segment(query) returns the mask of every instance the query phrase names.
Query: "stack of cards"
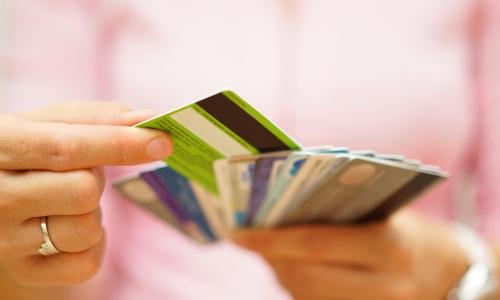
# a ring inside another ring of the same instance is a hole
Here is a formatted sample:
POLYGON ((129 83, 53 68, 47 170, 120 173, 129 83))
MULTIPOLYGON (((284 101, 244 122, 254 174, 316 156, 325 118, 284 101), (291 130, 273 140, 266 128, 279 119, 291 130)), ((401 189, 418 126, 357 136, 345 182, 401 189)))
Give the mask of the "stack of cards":
POLYGON ((447 173, 434 166, 426 166, 416 160, 407 159, 400 155, 385 155, 370 151, 351 151, 347 148, 327 146, 301 149, 300 145, 231 91, 226 91, 136 125, 140 127, 156 128, 170 133, 175 143, 174 154, 161 166, 114 181, 114 187, 128 199, 139 205, 199 242, 209 242, 224 238, 231 230, 244 226, 267 227, 308 223, 355 223, 383 219, 415 198, 434 184, 447 177, 447 173))

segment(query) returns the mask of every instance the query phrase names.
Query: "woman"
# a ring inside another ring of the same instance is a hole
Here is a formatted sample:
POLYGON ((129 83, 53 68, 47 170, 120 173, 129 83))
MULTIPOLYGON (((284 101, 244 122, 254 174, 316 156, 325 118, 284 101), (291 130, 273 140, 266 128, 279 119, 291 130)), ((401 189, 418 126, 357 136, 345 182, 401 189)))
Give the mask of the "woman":
MULTIPOLYGON (((57 2, 45 0, 35 2, 7 1, 6 48, 2 61, 6 81, 4 111, 32 111, 34 107, 62 99, 117 99, 129 106, 167 110, 228 86, 234 89, 305 145, 329 143, 357 148, 374 148, 380 152, 396 152, 441 166, 453 173, 449 181, 418 201, 415 208, 438 219, 470 218, 468 206, 477 209, 477 227, 487 239, 498 237, 498 203, 499 157, 495 152, 500 135, 499 126, 493 122, 499 119, 499 19, 496 1, 351 1, 347 2, 317 1, 148 1, 73 1, 57 2), (466 176, 476 178, 474 202, 467 202, 463 188, 466 176)), ((34 193, 7 184, 0 195, 3 199, 23 199, 2 210, 2 220, 12 211, 30 212, 2 226, 4 242, 0 258, 9 277, 26 284, 65 285, 92 277, 100 263, 103 240, 99 224, 100 172, 77 171, 104 165, 139 163, 159 158, 140 152, 156 133, 126 129, 111 125, 128 125, 146 117, 144 112, 122 114, 124 108, 113 104, 62 105, 21 115, 3 117, 2 140, 2 176, 22 188, 31 184, 18 175, 34 176, 21 170, 43 170, 53 177, 62 172, 82 172, 91 192, 82 198, 94 205, 68 211, 39 210, 34 193), (49 265, 59 254, 42 261, 45 265, 21 264, 36 251, 43 240, 35 225, 47 214, 55 245, 64 245, 64 231, 69 241, 63 255, 88 253, 86 259, 71 259, 83 263, 49 265), (56 163, 47 167, 34 150, 18 155, 19 144, 27 149, 38 149, 36 145, 48 145, 47 155, 56 163), (63 215, 92 216, 82 231, 92 236, 85 239, 78 231, 83 221, 63 215), (100 158, 103 148, 126 144, 100 158), (57 219, 63 219, 76 225, 57 225, 57 219)), ((235 241, 260 253, 267 260, 282 286, 298 299, 346 298, 351 299, 441 299, 458 283, 469 266, 465 250, 455 240, 452 227, 413 213, 403 212, 383 223, 356 227, 320 226, 237 233, 235 241)), ((271 275, 271 270, 254 255, 225 242, 209 248, 196 246, 108 190, 102 198, 108 248, 102 271, 90 284, 79 287, 103 299, 181 299, 218 298, 279 299, 288 297, 271 275)), ((41 203, 73 202, 54 192, 65 186, 61 180, 47 180, 41 203)), ((162 138, 163 151, 158 156, 168 155, 168 138, 162 138)), ((109 172, 109 178, 130 171, 116 168, 109 172)))

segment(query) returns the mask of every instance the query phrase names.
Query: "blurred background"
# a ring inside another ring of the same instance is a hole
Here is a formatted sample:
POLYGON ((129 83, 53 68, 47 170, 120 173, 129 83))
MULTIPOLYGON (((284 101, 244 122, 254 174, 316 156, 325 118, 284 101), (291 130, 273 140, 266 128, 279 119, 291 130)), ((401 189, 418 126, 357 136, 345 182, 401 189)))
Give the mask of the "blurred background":
MULTIPOLYGON (((465 0, 415 1, 302 1, 296 0, 256 1, 158 1, 2 1, 2 111, 25 110, 63 100, 95 99, 120 101, 131 107, 145 107, 165 111, 228 88, 236 91, 304 145, 332 144, 357 149, 371 149, 388 153, 398 153, 440 166, 458 175, 464 167, 463 160, 470 159, 471 143, 482 125, 478 123, 477 76, 480 1, 465 0)), ((454 214, 451 201, 431 204, 434 214, 449 217, 454 214)), ((452 197, 454 177, 449 185, 436 191, 440 197, 452 197)))
MULTIPOLYGON (((306 146, 326 144, 400 154, 440 166, 451 173, 450 179, 417 202, 414 207, 423 213, 445 220, 462 220, 489 236, 496 236, 500 231, 497 225, 500 208, 498 141, 500 45, 498 2, 486 0, 382 0, 378 1, 276 0, 237 1, 231 0, 193 1, 87 0, 0 0, 0 112, 5 113, 28 110, 63 100, 93 100, 118 101, 134 108, 150 108, 163 112, 202 98, 224 89, 232 89, 306 146)), ((140 251, 133 246, 117 254, 123 240, 140 236, 140 232, 120 233, 119 226, 125 220, 133 226, 153 226, 151 221, 108 190, 105 221, 110 233, 109 252, 121 272, 128 274, 141 263, 128 265, 123 261, 141 251, 154 252, 170 246, 166 243, 147 241, 140 251)), ((203 271, 208 274, 217 261, 229 268, 216 253, 203 271)), ((111 177, 121 175, 125 170, 118 169, 110 171, 111 177)), ((178 261, 188 260, 184 255, 171 254, 178 261)), ((198 260, 206 262, 209 256, 199 255, 198 260)), ((164 260, 163 265, 168 269, 172 261, 164 260)), ((191 271, 180 268, 188 278, 191 271)), ((218 280, 213 286, 222 286, 218 280)))
MULTIPOLYGON (((6 5, 5 1, 0 1, 0 16, 1 14, 0 23, 0 46, 1 52, 3 57, 6 50, 6 28, 7 17, 5 5, 6 5)), ((5 86, 4 88, 5 80, 4 78, 5 74, 5 67, 3 67, 0 72, 0 86, 1 86, 0 90, 2 94, 0 95, 2 95, 0 99, 4 99, 5 95, 5 86)), ((6 63, 1 64, 4 66, 5 64, 6 63)))

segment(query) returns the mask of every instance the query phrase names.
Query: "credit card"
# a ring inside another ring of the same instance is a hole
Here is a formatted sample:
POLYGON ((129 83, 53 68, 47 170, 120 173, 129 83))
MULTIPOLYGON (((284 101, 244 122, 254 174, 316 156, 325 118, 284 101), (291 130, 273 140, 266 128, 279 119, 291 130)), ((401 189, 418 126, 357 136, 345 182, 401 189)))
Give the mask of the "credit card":
POLYGON ((256 160, 255 165, 254 172, 252 180, 250 200, 247 217, 246 224, 252 224, 256 213, 261 205, 269 190, 272 185, 271 180, 271 176, 277 174, 280 162, 284 162, 288 155, 288 153, 285 153, 278 156, 270 157, 261 157, 256 160))
POLYGON ((183 231, 183 228, 179 224, 175 216, 171 212, 159 199, 154 191, 138 174, 135 174, 120 178, 113 182, 113 187, 124 196, 124 198, 138 205, 179 230, 183 231))
POLYGON ((220 194, 223 201, 226 213, 231 220, 228 221, 231 229, 245 225, 247 222, 248 213, 250 209, 251 194, 252 190, 255 165, 257 160, 260 159, 289 155, 290 151, 276 151, 278 152, 265 153, 257 155, 247 155, 239 156, 218 160, 214 163, 214 170, 217 182, 220 187, 220 194))
POLYGON ((255 164, 256 156, 249 157, 235 160, 229 160, 229 174, 233 192, 232 199, 234 206, 234 216, 237 227, 243 226, 246 222, 248 209, 250 198, 252 181, 255 164))
POLYGON ((347 201, 340 205, 332 214, 331 221, 337 223, 351 223, 357 221, 385 201, 388 197, 410 181, 419 174, 419 169, 411 165, 391 160, 382 161, 371 158, 362 158, 366 162, 371 162, 376 171, 378 176, 364 184, 359 192, 347 201))
POLYGON ((234 217, 235 213, 234 203, 232 199, 233 195, 231 180, 229 174, 229 168, 228 159, 221 159, 214 162, 213 167, 215 178, 219 188, 219 192, 218 196, 221 200, 222 204, 222 211, 225 225, 228 229, 232 229, 236 228, 236 221, 234 217))
POLYGON ((270 176, 269 179, 268 187, 268 191, 271 191, 274 187, 276 183, 278 176, 279 175, 286 160, 287 159, 283 160, 278 160, 273 163, 270 176))
POLYGON ((268 227, 276 226, 287 212, 292 209, 297 205, 294 202, 295 196, 300 193, 300 191, 307 189, 307 186, 312 184, 315 179, 317 174, 321 172, 323 168, 331 162, 335 160, 335 155, 323 154, 317 154, 308 158, 294 177, 290 181, 288 185, 283 190, 271 208, 269 209, 264 218, 260 223, 261 226, 268 227))
POLYGON ((372 221, 387 217, 448 176, 439 167, 426 165, 420 161, 397 154, 380 154, 373 150, 351 150, 346 147, 335 147, 326 145, 302 149, 300 145, 233 92, 224 91, 207 98, 187 105, 135 125, 136 127, 157 129, 170 133, 175 144, 173 154, 165 161, 168 165, 123 178, 114 182, 114 187, 128 199, 173 225, 195 240, 202 242, 214 241, 228 236, 231 230, 244 226, 274 227, 284 225, 307 223, 355 223, 372 221))
POLYGON ((161 167, 153 172, 159 176, 158 178, 161 182, 181 206, 189 218, 196 223, 208 241, 213 241, 217 239, 213 233, 208 223, 195 195, 187 178, 176 172, 172 169, 168 167, 161 167))
POLYGON ((300 149, 300 145, 232 91, 225 91, 140 123, 134 126, 144 128, 153 128, 169 132, 175 144, 173 154, 165 160, 170 167, 189 179, 198 183, 216 195, 218 190, 212 166, 215 160, 240 155, 256 154, 275 151, 300 149))
POLYGON ((369 213, 361 217, 359 221, 363 222, 374 221, 386 218, 399 209, 404 206, 428 190, 435 185, 447 178, 448 174, 442 171, 422 171, 403 187, 394 193, 380 205, 369 213))
POLYGON ((277 178, 277 186, 271 188, 265 199, 260 212, 260 215, 256 221, 261 226, 273 226, 278 223, 284 213, 295 206, 294 201, 316 184, 317 180, 321 178, 326 167, 332 162, 335 155, 349 153, 349 149, 345 147, 320 146, 298 152, 294 152, 286 159, 284 168, 291 168, 291 162, 298 157, 305 157, 304 166, 299 165, 295 162, 290 174, 285 173, 285 169, 277 178), (308 163, 309 158, 314 158, 312 162, 308 163))
POLYGON ((220 194, 223 201, 226 214, 229 219, 227 222, 230 226, 232 228, 238 227, 244 225, 247 213, 251 189, 251 183, 255 161, 259 157, 255 155, 244 155, 218 160, 214 164, 214 170, 217 182, 220 187, 220 194))
POLYGON ((215 236, 219 239, 226 237, 228 233, 228 231, 223 221, 224 221, 222 202, 218 197, 211 193, 206 190, 205 188, 193 181, 189 181, 192 190, 196 197, 206 219, 209 224, 212 231, 215 236))
POLYGON ((140 174, 141 178, 153 189, 158 197, 165 206, 170 210, 177 221, 187 234, 195 240, 203 243, 208 240, 206 236, 203 233, 200 227, 192 220, 184 209, 162 182, 159 175, 153 171, 144 172, 140 174))
POLYGON ((263 226, 267 214, 279 198, 279 197, 288 185, 297 174, 308 158, 309 158, 314 154, 311 152, 295 152, 289 155, 281 167, 281 170, 277 176, 275 182, 269 192, 266 196, 255 216, 254 220, 254 224, 258 226, 263 226))
MULTIPOLYGON (((303 202, 301 206, 287 216, 285 223, 323 222, 340 223, 356 222, 368 215, 377 207, 381 206, 389 197, 411 181, 420 174, 420 170, 412 165, 401 163, 395 160, 382 160, 369 157, 363 157, 348 155, 349 161, 339 169, 308 199, 303 202)), ((388 210, 386 205, 381 210, 388 210)))
POLYGON ((372 150, 356 150, 349 153, 355 155, 371 157, 375 157, 377 155, 376 151, 372 150))
POLYGON ((383 160, 386 160, 400 162, 404 162, 406 158, 402 155, 396 154, 377 154, 379 153, 375 154, 375 158, 383 160))
POLYGON ((324 159, 321 165, 311 173, 308 179, 301 188, 294 196, 294 202, 301 201, 302 198, 306 197, 327 177, 331 170, 342 163, 341 159, 338 158, 338 155, 350 153, 349 149, 345 147, 332 147, 328 149, 324 149, 314 150, 319 153, 324 154, 329 154, 331 157, 331 159, 324 159))
POLYGON ((332 216, 336 209, 344 203, 348 201, 367 186, 371 185, 372 181, 376 180, 384 174, 378 171, 372 164, 351 155, 341 154, 337 156, 341 158, 340 163, 335 164, 335 168, 331 170, 322 183, 308 198, 303 201, 283 218, 282 224, 318 222, 332 222, 332 216))

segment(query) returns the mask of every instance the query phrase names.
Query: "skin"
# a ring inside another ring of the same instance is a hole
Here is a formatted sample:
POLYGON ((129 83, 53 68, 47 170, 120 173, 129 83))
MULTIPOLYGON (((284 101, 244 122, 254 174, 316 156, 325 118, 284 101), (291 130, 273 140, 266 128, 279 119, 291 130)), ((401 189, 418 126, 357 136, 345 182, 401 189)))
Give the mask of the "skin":
POLYGON ((156 161, 165 158, 172 152, 173 144, 169 136, 159 131, 127 127, 151 116, 151 112, 143 111, 132 112, 117 104, 101 103, 74 103, 59 105, 21 115, 0 115, 0 262, 4 279, 0 284, 6 287, 16 284, 26 286, 64 286, 82 282, 94 276, 100 268, 104 251, 105 235, 101 223, 100 198, 105 185, 105 175, 102 167, 106 165, 132 165, 156 161), (48 225, 52 241, 62 253, 46 257, 39 255, 37 251, 43 240, 40 229, 40 216, 49 216, 48 225))
MULTIPOLYGON (((124 127, 151 117, 154 113, 147 111, 131 111, 117 104, 93 102, 60 104, 37 111, 14 116, 0 116, 0 240, 0 290, 11 299, 66 299, 73 284, 85 281, 96 274, 101 264, 105 235, 102 227, 99 202, 104 184, 103 165, 131 165, 162 159, 171 153, 172 143, 169 137, 157 131, 124 127), (37 250, 42 240, 38 218, 48 214, 51 237, 57 247, 65 253, 50 257, 37 256, 37 250), (159 151, 148 151, 149 142, 157 138, 161 139, 159 151)), ((449 225, 428 219, 408 211, 403 211, 381 223, 352 226, 315 225, 238 231, 231 237, 237 244, 260 254, 269 262, 283 286, 297 299, 430 299, 443 299, 449 289, 455 285, 468 266, 464 253, 451 237, 449 225)))
MULTIPOLYGON (((372 299, 439 300, 446 299, 446 295, 458 282, 468 268, 468 263, 465 253, 452 237, 449 225, 429 219, 409 211, 401 211, 385 222, 362 225, 330 226, 321 225, 293 226, 275 229, 243 230, 234 233, 233 240, 241 246, 257 252, 266 259, 273 268, 282 285, 287 288, 296 299, 372 299)), ((500 253, 498 245, 492 244, 492 248, 498 258, 500 253)))

